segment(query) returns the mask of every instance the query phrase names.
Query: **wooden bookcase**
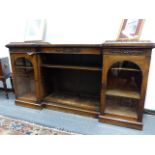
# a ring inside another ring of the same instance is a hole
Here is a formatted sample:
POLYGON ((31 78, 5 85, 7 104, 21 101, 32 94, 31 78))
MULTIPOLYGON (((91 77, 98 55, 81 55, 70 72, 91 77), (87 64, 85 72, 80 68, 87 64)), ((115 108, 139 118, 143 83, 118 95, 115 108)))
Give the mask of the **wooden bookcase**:
POLYGON ((5 46, 9 48, 11 58, 16 99, 16 104, 18 105, 41 109, 46 108, 90 116, 97 118, 102 122, 120 125, 138 129, 142 129, 142 120, 147 82, 151 53, 154 44, 147 42, 105 42, 104 44, 88 45, 55 45, 47 43, 11 43, 5 46))

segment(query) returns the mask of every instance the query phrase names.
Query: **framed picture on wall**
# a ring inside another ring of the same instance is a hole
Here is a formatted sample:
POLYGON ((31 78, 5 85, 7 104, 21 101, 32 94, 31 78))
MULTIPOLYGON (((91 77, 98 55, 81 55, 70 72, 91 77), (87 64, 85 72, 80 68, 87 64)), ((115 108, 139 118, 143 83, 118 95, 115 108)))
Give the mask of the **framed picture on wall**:
POLYGON ((45 25, 46 27, 45 23, 46 24, 44 19, 36 19, 32 20, 28 20, 26 25, 25 38, 24 40, 27 42, 32 41, 44 41, 45 31, 45 25))
POLYGON ((127 40, 127 41, 130 40, 139 40, 142 30, 144 23, 145 20, 143 19, 123 19, 120 30, 118 35, 117 40, 123 41, 124 39, 124 41, 127 40))

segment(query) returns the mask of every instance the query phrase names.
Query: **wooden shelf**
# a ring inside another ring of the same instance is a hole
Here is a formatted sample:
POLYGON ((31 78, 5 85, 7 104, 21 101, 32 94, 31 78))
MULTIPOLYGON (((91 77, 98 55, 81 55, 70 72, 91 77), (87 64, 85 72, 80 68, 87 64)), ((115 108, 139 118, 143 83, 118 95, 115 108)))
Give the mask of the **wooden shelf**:
POLYGON ((140 71, 139 69, 129 68, 121 68, 117 67, 119 68, 115 67, 110 69, 112 70, 125 71, 137 72, 141 72, 140 71))
POLYGON ((113 96, 123 97, 135 99, 140 99, 140 93, 139 92, 134 90, 135 91, 130 90, 126 90, 116 89, 109 89, 106 91, 106 95, 113 96))
POLYGON ((65 65, 61 65, 47 64, 42 64, 42 67, 51 68, 65 69, 78 70, 84 70, 97 71, 102 71, 102 68, 98 67, 94 67, 82 66, 77 66, 65 65))
POLYGON ((83 109, 91 110, 96 111, 100 111, 98 110, 99 108, 99 97, 97 98, 98 97, 93 97, 89 96, 87 97, 79 96, 71 94, 60 92, 62 93, 58 92, 60 93, 56 92, 58 93, 53 93, 45 98, 44 100, 45 102, 58 103, 62 105, 73 107, 75 107, 83 109))
POLYGON ((15 68, 20 69, 33 69, 33 67, 31 66, 15 66, 15 68))

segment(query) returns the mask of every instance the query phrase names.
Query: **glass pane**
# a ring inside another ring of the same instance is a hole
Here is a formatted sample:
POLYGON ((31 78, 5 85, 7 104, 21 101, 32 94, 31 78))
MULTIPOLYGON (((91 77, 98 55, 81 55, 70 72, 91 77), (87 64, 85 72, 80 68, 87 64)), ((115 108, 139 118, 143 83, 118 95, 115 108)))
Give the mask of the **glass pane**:
POLYGON ((21 97, 26 98, 30 100, 34 100, 35 98, 35 88, 34 71, 33 66, 30 60, 28 60, 24 58, 20 58, 16 60, 15 65, 15 75, 16 89, 16 93, 17 97, 21 97))
POLYGON ((32 67, 32 63, 28 60, 23 57, 22 58, 18 58, 15 63, 15 66, 19 66, 28 67, 32 67))

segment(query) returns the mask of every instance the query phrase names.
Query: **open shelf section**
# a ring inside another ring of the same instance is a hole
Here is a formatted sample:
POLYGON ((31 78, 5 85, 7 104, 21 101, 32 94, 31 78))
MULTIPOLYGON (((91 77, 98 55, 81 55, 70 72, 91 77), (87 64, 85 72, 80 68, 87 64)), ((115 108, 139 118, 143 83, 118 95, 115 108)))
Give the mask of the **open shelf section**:
POLYGON ((128 106, 125 106, 127 105, 112 103, 114 104, 107 104, 106 108, 105 109, 105 114, 110 114, 114 116, 115 115, 124 117, 128 118, 126 117, 130 118, 137 119, 137 115, 136 108, 131 106, 132 107, 128 106))
POLYGON ((82 55, 72 54, 41 54, 40 58, 41 56, 42 67, 55 68, 60 69, 64 69, 81 70, 88 70, 97 71, 101 71, 102 67, 102 56, 100 55, 92 55, 86 54, 82 55))
POLYGON ((61 92, 62 93, 58 92, 55 92, 45 98, 44 100, 45 102, 58 103, 62 105, 67 105, 67 106, 79 108, 84 109, 96 111, 99 111, 99 97, 82 96, 75 95, 61 92))
POLYGON ((106 95, 113 96, 123 97, 135 99, 140 99, 140 93, 137 91, 133 91, 129 90, 131 91, 127 90, 115 89, 109 89, 106 91, 106 95))
POLYGON ((102 71, 102 68, 96 67, 81 66, 77 66, 65 65, 61 65, 47 64, 42 64, 42 67, 51 68, 65 69, 76 70, 84 70, 97 71, 102 71))

